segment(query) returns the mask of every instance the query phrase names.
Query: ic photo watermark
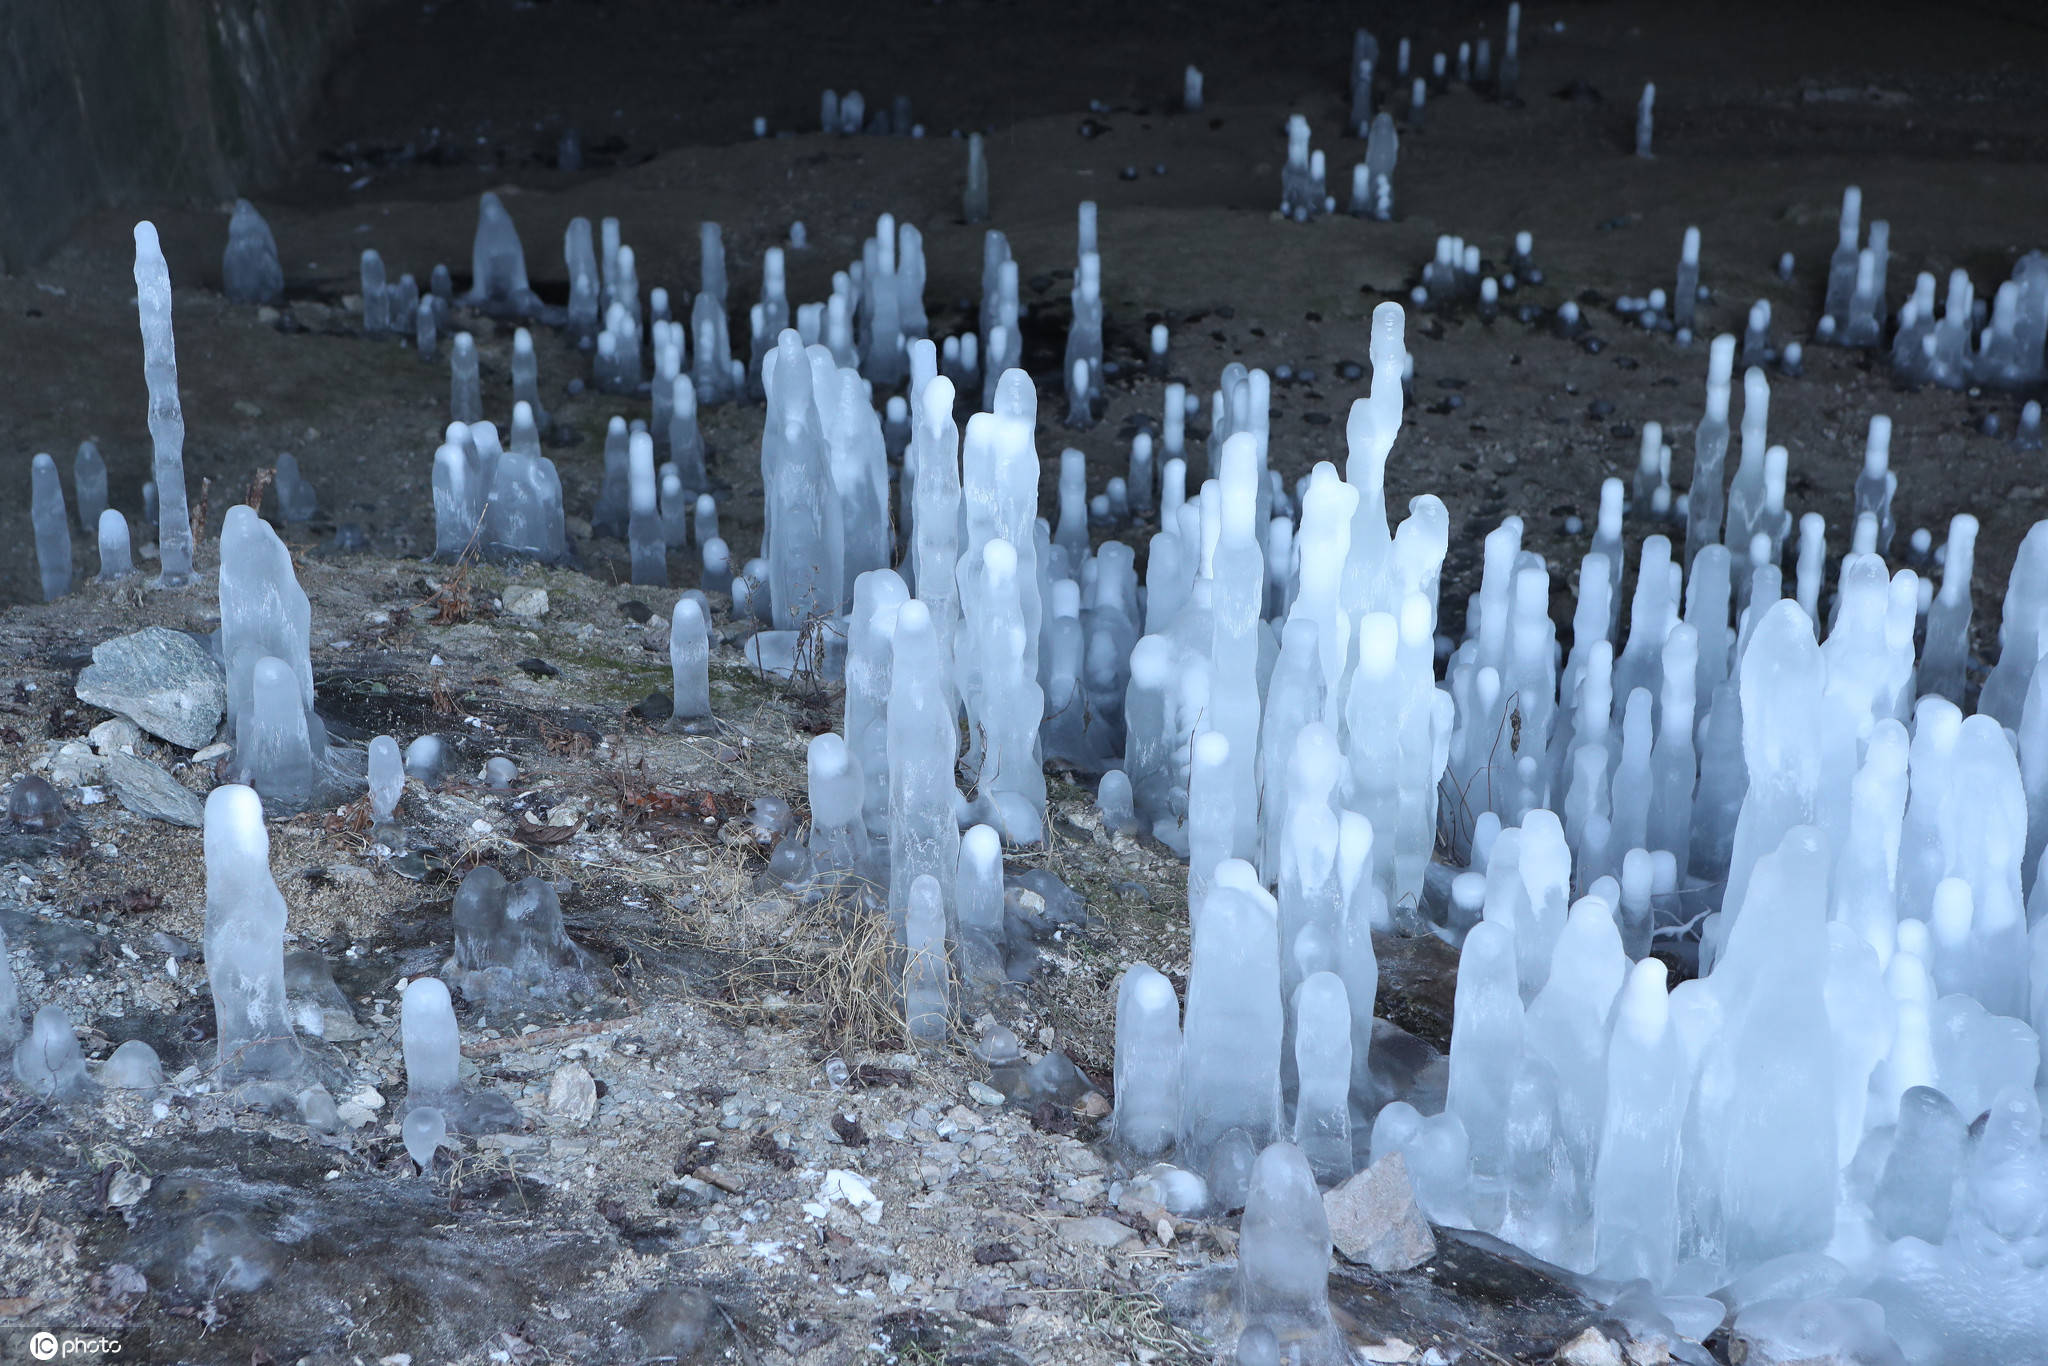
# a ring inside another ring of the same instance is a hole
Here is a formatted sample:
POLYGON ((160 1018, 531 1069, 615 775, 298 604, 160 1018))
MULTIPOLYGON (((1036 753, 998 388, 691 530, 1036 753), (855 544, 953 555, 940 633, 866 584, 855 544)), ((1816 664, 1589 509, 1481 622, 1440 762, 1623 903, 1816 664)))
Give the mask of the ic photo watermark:
POLYGON ((31 1328, 0 1328, 0 1363, 96 1363, 146 1363, 151 1360, 148 1331, 139 1329, 31 1328))

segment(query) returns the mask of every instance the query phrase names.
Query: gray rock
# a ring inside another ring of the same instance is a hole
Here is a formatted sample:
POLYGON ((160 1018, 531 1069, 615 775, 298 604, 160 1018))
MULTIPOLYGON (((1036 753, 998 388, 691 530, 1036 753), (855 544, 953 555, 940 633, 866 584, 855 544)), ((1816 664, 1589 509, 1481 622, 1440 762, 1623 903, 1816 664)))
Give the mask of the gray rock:
POLYGON ((80 701, 126 716, 145 731, 182 748, 195 750, 210 743, 225 713, 227 701, 224 671, 200 642, 184 632, 154 626, 100 643, 93 649, 93 663, 82 670, 75 690, 80 701))
POLYGON ((1086 1247, 1117 1248, 1138 1240, 1140 1236, 1135 1230, 1116 1220, 1103 1216, 1060 1220, 1057 1225, 1058 1236, 1070 1245, 1086 1247))
POLYGON ((1323 1195, 1334 1248, 1346 1259, 1383 1273, 1411 1269, 1435 1255, 1436 1245, 1432 1231, 1417 1206, 1404 1158, 1396 1151, 1323 1195))
POLYGON ((121 753, 111 753, 103 761, 104 775, 123 807, 137 815, 189 828, 204 828, 204 803, 200 797, 180 784, 156 764, 121 753))
POLYGON ((551 1079, 547 1104, 550 1113, 577 1123, 587 1123, 595 1116, 598 1106, 598 1097, 594 1079, 580 1063, 569 1062, 556 1069, 551 1079))

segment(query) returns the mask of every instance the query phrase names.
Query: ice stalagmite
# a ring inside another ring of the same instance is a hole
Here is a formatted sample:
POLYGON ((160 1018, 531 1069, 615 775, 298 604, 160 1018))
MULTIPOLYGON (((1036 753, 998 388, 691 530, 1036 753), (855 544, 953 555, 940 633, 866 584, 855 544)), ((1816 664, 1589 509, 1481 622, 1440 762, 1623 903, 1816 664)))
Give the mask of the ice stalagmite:
POLYGON ((537 426, 544 427, 548 424, 548 414, 540 400, 537 357, 531 332, 523 327, 515 330, 510 365, 514 403, 525 402, 529 405, 537 426))
POLYGON ((252 508, 239 504, 229 509, 222 531, 219 600, 221 623, 221 651, 228 677, 229 718, 237 733, 251 710, 256 662, 266 656, 280 659, 293 679, 300 706, 310 718, 313 707, 313 685, 309 649, 311 614, 309 601, 297 582, 288 548, 252 508))
POLYGON ((953 413, 956 392, 952 380, 936 376, 925 386, 913 415, 909 462, 915 472, 909 555, 913 592, 929 609, 944 660, 953 660, 955 635, 960 615, 959 585, 955 570, 959 560, 961 512, 960 437, 953 413))
POLYGON ((126 519, 119 511, 108 507, 100 513, 98 523, 98 544, 100 560, 99 582, 115 582, 133 573, 129 530, 126 519))
POLYGON ((286 661, 267 656, 256 660, 250 680, 251 699, 236 728, 235 772, 238 780, 257 790, 276 813, 303 810, 314 798, 319 776, 319 764, 296 679, 286 661))
POLYGON ((1643 1278, 1655 1285, 1666 1285, 1672 1273, 1680 1222, 1678 1181, 1681 1129, 1690 1074, 1676 1023, 1671 1017, 1665 985, 1666 967, 1647 957, 1631 969, 1615 1009, 1604 1074, 1605 1099, 1590 1203, 1596 1212, 1596 1263, 1600 1274, 1622 1281, 1643 1278))
POLYGON ((136 249, 134 272, 144 351, 144 372, 149 395, 149 425, 153 446, 152 477, 156 488, 160 575, 157 583, 165 587, 183 586, 192 576, 192 532, 186 498, 183 452, 185 425, 178 391, 168 268, 153 223, 139 222, 133 231, 136 249))
POLYGON ((1653 113, 1656 91, 1655 83, 1649 83, 1644 86, 1639 98, 1635 130, 1635 156, 1647 159, 1653 157, 1652 145, 1653 137, 1653 113))
POLYGON ((446 1115, 436 1106, 420 1106, 408 1112, 401 1126, 401 1138, 408 1155, 425 1173, 431 1173, 436 1151, 446 1141, 447 1130, 446 1115))
POLYGON ((1005 958, 1005 920, 1004 869, 1000 838, 992 826, 977 823, 962 834, 955 878, 955 916, 960 971, 964 982, 981 989, 1009 981, 1005 958))
POLYGON ((867 874, 872 843, 862 811, 863 774, 857 761, 841 736, 831 731, 813 738, 807 749, 808 790, 812 824, 807 848, 818 871, 867 874))
POLYGON ((1971 582, 1978 523, 1974 515, 1960 514, 1951 519, 1940 587, 1927 614, 1926 637, 1920 665, 1919 695, 1939 695, 1960 705, 1964 697, 1965 674, 1969 655, 1969 628, 1971 616, 1971 582))
POLYGON ((1352 1018, 1345 984, 1334 970, 1313 972, 1301 982, 1294 995, 1294 1058, 1298 1089, 1293 1136, 1319 1181, 1335 1183, 1349 1176, 1354 1168, 1350 1122, 1350 1088, 1352 1076, 1352 1018))
POLYGON ((54 461, 48 454, 37 454, 32 461, 31 480, 31 510, 36 554, 45 601, 53 601, 69 592, 73 582, 72 550, 69 521, 60 476, 54 461))
POLYGON ((645 431, 630 435, 628 478, 629 498, 628 538, 631 556, 631 582, 637 585, 665 585, 667 581, 666 545, 657 503, 657 491, 652 438, 645 431))
POLYGON ((797 332, 787 329, 763 364, 768 410, 763 426, 761 463, 764 487, 765 551, 770 564, 771 601, 777 630, 802 630, 816 617, 836 614, 841 593, 841 529, 819 406, 813 396, 812 363, 797 332))
POLYGON ((483 419, 479 362, 473 337, 466 331, 455 336, 451 349, 451 388, 450 409, 451 421, 473 423, 483 419))
POLYGON ((393 816, 404 790, 405 776, 400 750, 395 739, 389 736, 378 736, 373 739, 368 748, 368 786, 373 818, 379 822, 389 821, 393 816))
POLYGON ((689 375, 678 374, 670 384, 670 416, 666 435, 669 445, 670 457, 682 489, 693 496, 702 494, 711 487, 706 465, 706 447, 699 423, 696 386, 689 375))
POLYGON ((359 290, 363 315, 363 331, 367 336, 391 331, 390 304, 390 293, 384 264, 379 253, 374 250, 366 250, 361 253, 359 269, 359 290))
POLYGON ((80 529, 90 535, 96 531, 102 511, 108 507, 108 487, 106 466, 97 446, 92 440, 80 442, 74 457, 74 488, 76 500, 75 511, 80 529))
POLYGON ((1835 1224, 1834 1179, 1839 1167, 1832 1081, 1833 1051, 1824 996, 1826 838, 1811 825, 1795 825, 1757 867, 1741 914, 1729 936, 1725 962, 1709 979, 1720 995, 1727 1024, 1706 1063, 1705 1088, 1718 1074, 1742 1079, 1740 1094, 1728 1094, 1725 1109, 1704 1112, 1703 1121, 1722 1126, 1713 1141, 1720 1174, 1719 1206, 1725 1258, 1731 1266, 1753 1266, 1781 1254, 1823 1248, 1835 1224))
POLYGON ((707 722, 712 713, 709 685, 709 640, 707 623, 698 598, 687 594, 678 598, 672 614, 670 637, 670 654, 672 669, 673 718, 678 725, 707 722))
POLYGON ((941 879, 929 873, 918 874, 911 887, 906 917, 906 960, 904 970, 905 1018, 910 1037, 933 1042, 945 1038, 949 1029, 950 964, 947 952, 947 916, 941 879))
POLYGON ((297 1072, 302 1061, 287 1010, 283 946, 287 909, 269 868, 269 844, 259 797, 250 787, 228 784, 215 788, 206 801, 204 832, 206 899, 204 954, 215 1009, 220 1073, 225 1080, 284 1079, 297 1072))
POLYGON ((1206 1170, 1212 1152, 1229 1131, 1238 1130, 1256 1146, 1270 1141, 1279 1129, 1283 1019, 1275 909, 1247 864, 1226 862, 1196 913, 1185 1022, 1178 1162, 1194 1171, 1206 1170))
POLYGON ((1241 1230, 1235 1296, 1243 1324, 1238 1359, 1254 1334, 1270 1334, 1279 1348, 1274 1360, 1295 1362, 1302 1366, 1338 1366, 1352 1359, 1331 1318, 1328 1291, 1332 1249, 1328 1219, 1308 1159, 1299 1147, 1283 1142, 1264 1147, 1252 1168, 1241 1230))
POLYGON ((459 1090, 459 1040, 457 1024, 448 988, 436 977, 420 977, 407 984, 401 1002, 401 1033, 409 1106, 435 1103, 459 1090))
POLYGON ((1157 1158, 1173 1145, 1178 1130, 1183 1058, 1178 1002, 1170 981, 1149 966, 1138 963, 1124 972, 1117 995, 1114 1123, 1118 1143, 1136 1158, 1157 1158))
POLYGON ((1221 523, 1213 561, 1211 689, 1215 728, 1229 740, 1229 782, 1232 811, 1230 850, 1233 857, 1252 858, 1257 850, 1259 822, 1256 765, 1260 719, 1258 631, 1264 592, 1264 558, 1257 541, 1257 486, 1260 480, 1258 439, 1250 432, 1237 432, 1224 441, 1220 473, 1221 523))
POLYGON ((14 1079, 33 1097, 43 1101, 67 1101, 82 1098, 95 1089, 86 1072, 84 1057, 70 1021, 60 1006, 47 1003, 36 1012, 29 1034, 15 1046, 12 1059, 14 1079))
POLYGON ((954 807, 959 796, 953 782, 959 734, 941 677, 942 665, 928 609, 914 598, 899 607, 892 639, 892 674, 887 721, 889 793, 889 909, 901 940, 913 882, 927 873, 949 888, 957 870, 960 835, 954 807))
POLYGON ((274 304, 283 299, 284 279, 275 242, 269 226, 253 205, 245 199, 237 199, 229 225, 222 269, 225 295, 232 300, 245 303, 274 304))
POLYGON ((1473 928, 1463 946, 1458 965, 1447 1110, 1461 1121, 1467 1135, 1474 1174, 1482 1180, 1502 1177, 1507 1159, 1507 1102, 1514 1078, 1522 1062, 1523 1005, 1516 984, 1515 931, 1490 918, 1473 928))
MULTIPOLYGON (((1029 845, 1042 840, 1046 801, 1043 769, 1038 750, 1039 720, 1044 714, 1044 696, 1036 677, 1036 660, 1028 656, 1017 551, 1006 540, 989 540, 981 550, 982 571, 964 597, 963 648, 972 649, 979 686, 969 699, 969 718, 980 736, 981 764, 976 793, 991 821, 1011 845, 1029 845)), ((929 686, 944 691, 935 677, 929 686)))
POLYGON ((1675 329, 1690 334, 1694 321, 1699 291, 1699 264, 1700 234, 1697 226, 1688 226, 1683 234, 1681 253, 1671 305, 1672 322, 1675 329))
POLYGON ((867 832, 878 839, 887 839, 890 818, 889 707, 892 690, 893 635, 899 610, 910 596, 900 577, 894 570, 878 569, 862 574, 855 584, 853 610, 848 624, 843 732, 865 781, 862 804, 867 832))
MULTIPOLYGON (((496 559, 533 559, 546 563, 561 563, 568 555, 561 479, 552 460, 538 453, 538 444, 531 437, 531 413, 521 405, 515 405, 514 445, 497 453, 491 467, 480 541, 487 554, 496 559)), ((482 445, 491 444, 492 435, 486 435, 482 445)), ((490 424, 477 424, 488 431, 490 424)))
POLYGON ((11 1049, 22 1037, 24 1032, 21 1016, 21 1002, 18 987, 12 967, 4 931, 0 931, 0 1049, 11 1049))
POLYGON ((482 193, 472 252, 472 287, 466 301, 495 315, 530 316, 539 311, 539 301, 530 288, 522 246, 516 227, 496 192, 482 193))

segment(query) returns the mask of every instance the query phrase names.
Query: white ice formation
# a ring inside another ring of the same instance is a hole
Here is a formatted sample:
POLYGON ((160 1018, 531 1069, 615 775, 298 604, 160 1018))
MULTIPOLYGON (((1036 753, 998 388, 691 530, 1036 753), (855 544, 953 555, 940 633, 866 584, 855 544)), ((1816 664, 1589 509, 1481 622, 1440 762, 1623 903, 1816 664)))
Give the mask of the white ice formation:
POLYGON ((223 254, 222 272, 224 292, 228 298, 243 303, 276 304, 283 300, 284 279, 275 241, 269 225, 248 199, 237 199, 229 224, 227 244, 223 254))
POLYGON ((269 867, 269 841, 259 795, 248 786, 225 784, 210 792, 205 806, 204 845, 206 880, 204 955, 215 1011, 220 1074, 223 1079, 281 1081, 296 1076, 304 1063, 286 1002, 284 944, 287 909, 269 867))
POLYGON ((192 530, 187 506, 183 454, 185 424, 178 390, 169 272, 154 225, 145 221, 136 225, 134 274, 144 353, 144 373, 149 398, 148 421, 153 446, 152 479, 156 490, 160 583, 164 587, 183 586, 192 578, 192 530))

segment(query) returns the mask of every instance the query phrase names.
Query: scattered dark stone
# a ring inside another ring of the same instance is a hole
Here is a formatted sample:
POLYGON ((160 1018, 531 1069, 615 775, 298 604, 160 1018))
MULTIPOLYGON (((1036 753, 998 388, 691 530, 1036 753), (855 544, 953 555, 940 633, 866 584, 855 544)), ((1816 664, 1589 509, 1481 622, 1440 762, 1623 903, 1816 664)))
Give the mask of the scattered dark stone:
POLYGON ((1086 140, 1092 140, 1113 131, 1110 127, 1092 116, 1083 120, 1078 127, 1077 131, 1080 137, 1086 140))
POLYGON ((867 1134, 859 1121, 842 1113, 835 1113, 830 1121, 833 1131, 847 1147, 864 1147, 870 1142, 867 1134))
POLYGON ((653 617, 652 609, 645 603, 635 599, 618 604, 620 612, 634 622, 643 624, 653 617))
POLYGON ((1596 399, 1587 404, 1587 416, 1594 420, 1604 419, 1615 411, 1615 404, 1603 399, 1596 399))
POLYGON ((1584 307, 1595 308, 1607 304, 1607 297, 1597 289, 1588 288, 1581 291, 1576 300, 1584 307))
POLYGON ((1579 344, 1583 350, 1589 354, 1598 355, 1605 347, 1605 343, 1600 337, 1589 335, 1579 339, 1579 344))
POLYGON ((1075 1117, 1070 1110, 1048 1099, 1039 1101, 1033 1108, 1030 1115, 1030 1121, 1034 1130, 1057 1135, 1072 1135, 1077 1126, 1075 1117))
POLYGON ((1468 383, 1466 379, 1448 376, 1437 378, 1436 383, 1439 388, 1450 390, 1459 390, 1465 388, 1468 383))
POLYGON ((673 712, 673 703, 668 694, 658 691, 650 693, 638 703, 629 708, 629 713, 644 720, 651 721, 663 721, 669 719, 673 712))
POLYGON ((1575 77, 1552 92, 1552 97, 1568 102, 1604 103, 1604 97, 1597 87, 1580 77, 1575 77))
POLYGON ((1343 361, 1338 364, 1337 371, 1339 378, 1348 381, 1355 381, 1363 377, 1363 368, 1358 363, 1350 361, 1343 361))
POLYGON ((1218 343, 1227 343, 1228 339, 1226 334, 1220 329, 1210 331, 1210 335, 1212 340, 1218 343))
POLYGON ((1025 282, 1028 288, 1037 293, 1042 293, 1051 288, 1055 278, 1050 274, 1041 272, 1029 277, 1025 282))
POLYGON ((1305 313, 1305 321, 1312 323, 1321 323, 1323 319, 1319 311, 1310 310, 1305 313))
POLYGON ((912 1085, 912 1074, 906 1069, 863 1063, 851 1069, 851 1077, 855 1085, 865 1089, 891 1085, 907 1088, 912 1085))
POLYGON ((757 1132, 748 1143, 750 1153, 782 1171, 792 1170, 796 1164, 795 1156, 783 1148, 769 1133, 757 1132))
POLYGON ((1018 1251, 1013 1244, 1002 1242, 991 1242, 977 1247, 972 1254, 977 1265, 985 1266, 1014 1263, 1020 1259, 1018 1251))
POLYGON ((1331 422, 1330 416, 1325 413, 1312 411, 1302 414, 1302 420, 1309 425, 1322 426, 1328 426, 1331 422))
POLYGON ((1266 334, 1265 329, 1258 327, 1253 327, 1249 329, 1250 335, 1261 338, 1265 338, 1266 334))
POLYGON ((1628 226, 1631 221, 1629 215, 1619 215, 1603 221, 1595 225, 1595 230, 1603 232, 1614 231, 1628 226))
POLYGON ((1224 125, 1224 120, 1219 117, 1214 117, 1209 120, 1208 125, 1211 131, 1220 130, 1224 125))
POLYGON ((1641 363, 1631 356, 1619 355, 1614 358, 1614 364, 1623 371, 1636 371, 1641 363))
POLYGON ((1119 178, 1124 181, 1136 181, 1139 177, 1139 172, 1137 167, 1133 165, 1127 165, 1120 170, 1119 178))
POLYGON ((1234 319, 1235 315, 1235 307, 1227 304, 1219 306, 1214 310, 1217 315, 1226 320, 1234 319))
POLYGON ((1610 436, 1619 439, 1631 439, 1637 437, 1637 430, 1633 424, 1624 422, 1613 425, 1609 429, 1610 436))
POLYGON ((539 678, 557 677, 561 672, 559 668, 540 658, 536 657, 517 661, 517 667, 532 676, 539 678))

